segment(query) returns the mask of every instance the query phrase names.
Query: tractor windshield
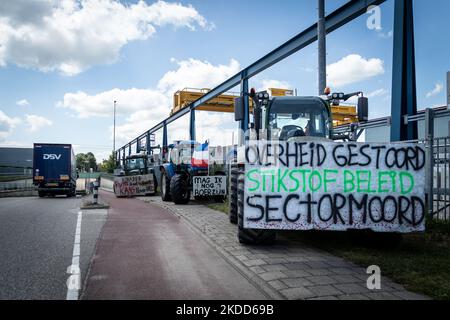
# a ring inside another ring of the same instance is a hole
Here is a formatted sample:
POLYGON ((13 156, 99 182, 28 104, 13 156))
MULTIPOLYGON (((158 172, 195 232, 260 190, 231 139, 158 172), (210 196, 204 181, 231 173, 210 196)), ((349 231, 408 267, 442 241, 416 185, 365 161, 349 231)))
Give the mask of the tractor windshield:
POLYGON ((268 114, 268 129, 271 138, 285 141, 291 138, 308 136, 329 138, 329 113, 326 104, 320 98, 290 97, 288 98, 275 98, 269 107, 268 114))
POLYGON ((131 158, 126 160, 126 169, 129 170, 136 170, 145 169, 146 165, 145 161, 147 160, 143 158, 131 158))

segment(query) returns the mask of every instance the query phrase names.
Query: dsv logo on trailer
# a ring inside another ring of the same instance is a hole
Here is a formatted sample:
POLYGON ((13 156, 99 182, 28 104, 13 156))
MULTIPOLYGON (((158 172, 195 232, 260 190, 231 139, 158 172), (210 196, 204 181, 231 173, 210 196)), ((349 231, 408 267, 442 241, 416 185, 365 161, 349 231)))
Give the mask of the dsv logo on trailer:
POLYGON ((61 158, 61 154, 55 155, 57 154, 43 154, 43 159, 46 160, 59 160, 61 158))

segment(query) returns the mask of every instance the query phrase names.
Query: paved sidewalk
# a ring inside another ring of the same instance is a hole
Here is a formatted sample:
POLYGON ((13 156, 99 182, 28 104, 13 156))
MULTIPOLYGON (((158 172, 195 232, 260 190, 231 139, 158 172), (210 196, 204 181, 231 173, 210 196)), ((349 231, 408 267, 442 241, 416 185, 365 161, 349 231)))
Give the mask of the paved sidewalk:
POLYGON ((277 244, 269 246, 249 246, 238 244, 236 233, 236 226, 229 223, 228 216, 223 213, 211 209, 201 204, 193 202, 187 205, 175 205, 170 202, 162 202, 160 197, 139 197, 140 200, 157 204, 169 210, 186 221, 189 225, 242 273, 274 299, 300 299, 381 300, 417 300, 428 299, 427 297, 410 292, 385 277, 381 277, 382 290, 370 290, 365 286, 368 276, 365 269, 343 259, 317 249, 308 247, 301 243, 282 239, 278 240, 277 244))

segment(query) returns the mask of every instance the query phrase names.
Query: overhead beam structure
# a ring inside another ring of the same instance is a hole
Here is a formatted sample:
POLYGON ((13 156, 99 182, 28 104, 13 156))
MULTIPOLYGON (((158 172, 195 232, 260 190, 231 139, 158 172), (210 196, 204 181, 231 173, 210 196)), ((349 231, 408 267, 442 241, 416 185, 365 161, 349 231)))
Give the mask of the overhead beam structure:
POLYGON ((394 31, 392 83, 392 92, 391 115, 392 120, 391 133, 391 141, 408 141, 417 139, 418 135, 417 122, 407 122, 405 117, 415 115, 417 111, 416 79, 415 56, 413 6, 412 0, 395 0, 394 31))
MULTIPOLYGON (((413 115, 416 110, 415 81, 414 40, 412 10, 412 0, 395 0, 395 18, 393 62, 394 60, 392 90, 393 94, 392 109, 392 127, 399 127, 393 132, 392 140, 414 137, 418 133, 414 131, 414 125, 407 125, 408 130, 406 136, 398 133, 405 128, 403 115, 413 115)), ((128 145, 130 152, 132 143, 137 143, 147 135, 163 128, 163 151, 167 145, 167 125, 188 113, 191 115, 190 138, 195 138, 195 117, 194 110, 214 98, 239 85, 241 86, 241 95, 246 96, 248 92, 248 79, 254 76, 302 49, 316 41, 318 37, 317 22, 272 51, 213 89, 200 98, 178 112, 159 123, 149 130, 123 146, 124 151, 128 145)), ((351 0, 325 17, 324 22, 326 34, 330 33, 366 13, 368 7, 381 4, 387 0, 351 0)), ((246 117, 240 124, 240 128, 246 130, 249 122, 248 109, 248 99, 243 99, 247 102, 246 117)))

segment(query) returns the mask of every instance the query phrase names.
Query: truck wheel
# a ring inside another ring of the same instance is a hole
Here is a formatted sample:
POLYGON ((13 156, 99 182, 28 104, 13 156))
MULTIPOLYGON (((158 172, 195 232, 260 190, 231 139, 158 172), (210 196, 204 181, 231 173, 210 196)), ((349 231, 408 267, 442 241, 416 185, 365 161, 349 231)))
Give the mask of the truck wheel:
POLYGON ((238 181, 238 239, 240 243, 245 244, 257 245, 260 244, 270 244, 274 242, 276 238, 276 233, 272 230, 248 229, 244 228, 244 216, 243 218, 244 210, 244 174, 240 171, 238 181))
POLYGON ((161 187, 160 185, 161 190, 160 194, 163 201, 169 201, 171 200, 170 187, 170 180, 166 173, 164 172, 163 171, 161 178, 161 187))
POLYGON ((186 175, 179 174, 175 174, 177 175, 173 176, 170 182, 170 190, 174 204, 186 204, 189 202, 190 198, 190 193, 189 186, 186 175))
POLYGON ((237 196, 238 188, 237 190, 238 184, 238 175, 239 173, 237 168, 232 168, 231 171, 231 181, 229 194, 230 196, 229 219, 230 223, 235 224, 237 224, 238 220, 237 213, 237 203, 238 201, 237 196))

